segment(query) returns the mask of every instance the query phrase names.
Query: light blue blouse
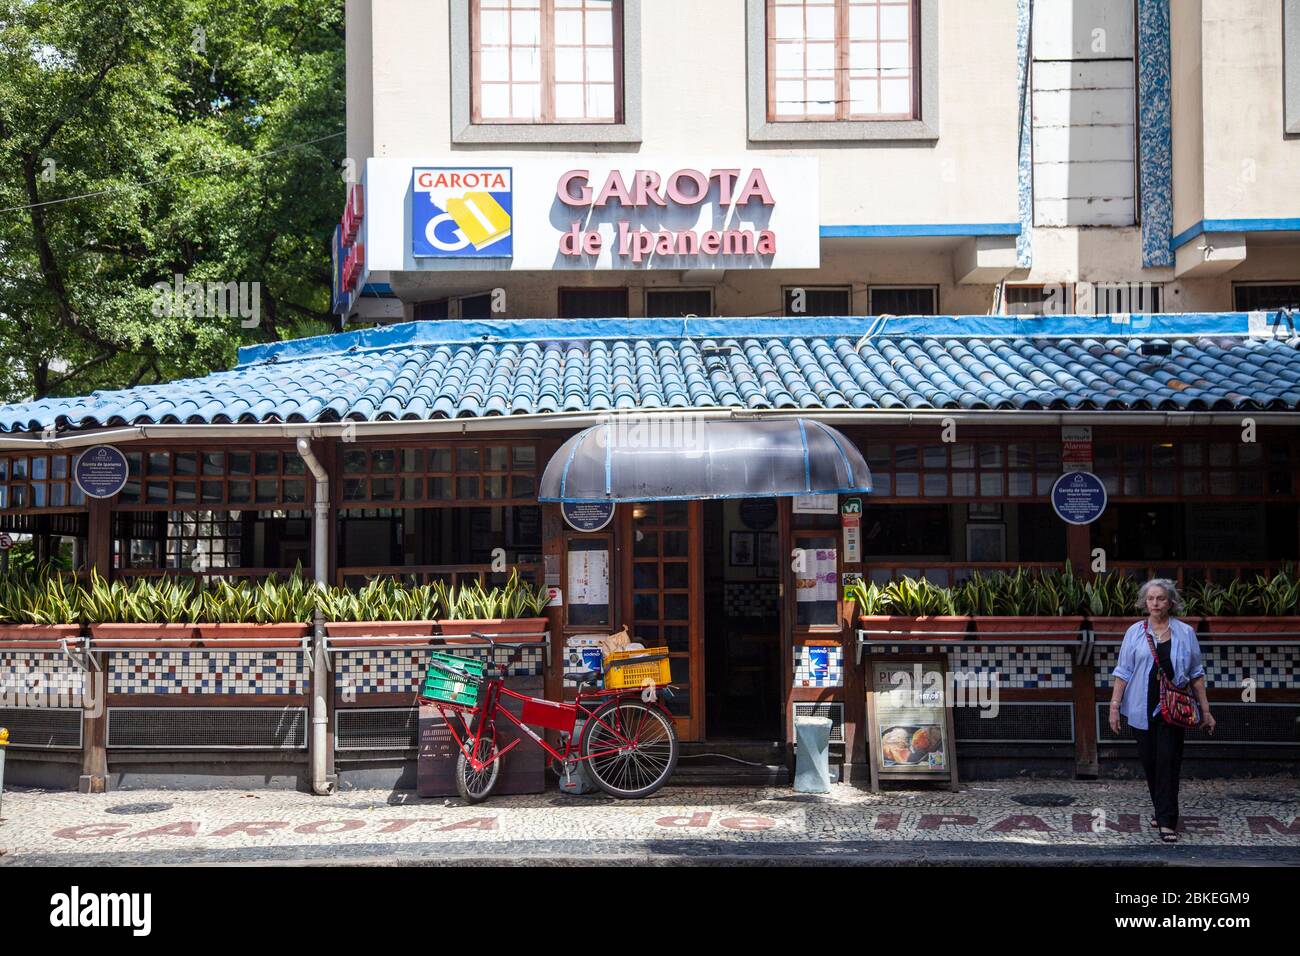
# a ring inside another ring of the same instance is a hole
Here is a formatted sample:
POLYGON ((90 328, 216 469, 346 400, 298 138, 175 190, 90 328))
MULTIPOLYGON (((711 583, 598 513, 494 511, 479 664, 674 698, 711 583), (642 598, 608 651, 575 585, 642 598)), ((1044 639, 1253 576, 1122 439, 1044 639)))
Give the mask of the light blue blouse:
MULTIPOLYGON (((1112 676, 1127 682, 1121 702, 1121 712, 1131 726, 1145 730, 1149 727, 1146 703, 1149 676, 1153 661, 1144 630, 1145 618, 1136 622, 1126 631, 1112 676)), ((1173 668, 1175 685, 1181 688, 1205 673, 1199 645, 1193 628, 1182 620, 1171 617, 1171 663, 1173 668)), ((1158 701, 1152 701, 1152 715, 1158 707, 1158 701)))

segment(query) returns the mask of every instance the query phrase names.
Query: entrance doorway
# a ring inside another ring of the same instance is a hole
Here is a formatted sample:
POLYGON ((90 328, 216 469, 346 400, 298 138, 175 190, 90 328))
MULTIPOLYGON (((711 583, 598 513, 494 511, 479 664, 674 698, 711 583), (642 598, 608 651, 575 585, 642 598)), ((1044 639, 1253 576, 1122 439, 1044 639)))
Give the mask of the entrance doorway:
POLYGON ((778 508, 774 497, 705 502, 703 507, 705 698, 705 732, 708 740, 776 741, 782 739, 781 628, 779 585, 778 508))

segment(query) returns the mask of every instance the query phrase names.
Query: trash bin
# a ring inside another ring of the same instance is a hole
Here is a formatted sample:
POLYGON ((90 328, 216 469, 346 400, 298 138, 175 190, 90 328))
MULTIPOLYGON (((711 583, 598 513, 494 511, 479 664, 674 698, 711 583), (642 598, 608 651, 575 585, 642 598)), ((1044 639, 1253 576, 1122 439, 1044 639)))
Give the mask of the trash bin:
POLYGON ((823 717, 799 717, 794 720, 796 743, 796 766, 794 788, 797 792, 816 793, 827 793, 830 789, 829 754, 829 738, 833 721, 823 717))

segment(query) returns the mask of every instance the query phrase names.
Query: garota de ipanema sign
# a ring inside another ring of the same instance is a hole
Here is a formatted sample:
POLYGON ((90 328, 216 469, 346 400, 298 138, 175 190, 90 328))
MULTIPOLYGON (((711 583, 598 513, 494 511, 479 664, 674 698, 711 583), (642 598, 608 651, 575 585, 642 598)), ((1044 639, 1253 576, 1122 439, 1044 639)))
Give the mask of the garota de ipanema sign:
POLYGON ((367 161, 368 268, 373 272, 485 269, 499 270, 720 269, 817 268, 820 264, 820 201, 817 159, 793 156, 727 157, 543 157, 499 154, 491 165, 373 159, 367 161))

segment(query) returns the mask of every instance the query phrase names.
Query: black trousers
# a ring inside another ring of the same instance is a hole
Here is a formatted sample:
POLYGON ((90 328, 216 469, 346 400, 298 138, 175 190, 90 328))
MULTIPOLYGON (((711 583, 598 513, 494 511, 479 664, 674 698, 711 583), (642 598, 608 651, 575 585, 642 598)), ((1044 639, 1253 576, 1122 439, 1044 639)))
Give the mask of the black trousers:
POLYGON ((1159 826, 1176 830, 1179 818, 1178 795, 1179 781, 1184 745, 1185 729, 1168 724, 1158 716, 1149 718, 1149 730, 1131 728, 1136 740, 1139 759, 1144 770, 1154 808, 1154 816, 1159 826))

